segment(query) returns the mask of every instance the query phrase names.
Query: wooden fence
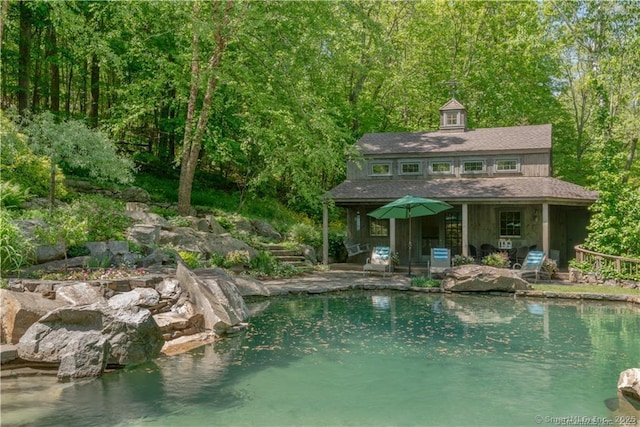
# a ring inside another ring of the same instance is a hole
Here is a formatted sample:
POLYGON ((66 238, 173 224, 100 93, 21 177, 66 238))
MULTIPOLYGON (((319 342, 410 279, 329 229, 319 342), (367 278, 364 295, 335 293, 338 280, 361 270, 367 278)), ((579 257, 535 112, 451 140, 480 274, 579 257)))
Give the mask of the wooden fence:
POLYGON ((576 261, 581 264, 588 263, 594 272, 616 273, 616 277, 640 280, 640 259, 635 259, 623 257, 607 255, 588 250, 583 248, 579 245, 574 247, 576 255, 576 261))

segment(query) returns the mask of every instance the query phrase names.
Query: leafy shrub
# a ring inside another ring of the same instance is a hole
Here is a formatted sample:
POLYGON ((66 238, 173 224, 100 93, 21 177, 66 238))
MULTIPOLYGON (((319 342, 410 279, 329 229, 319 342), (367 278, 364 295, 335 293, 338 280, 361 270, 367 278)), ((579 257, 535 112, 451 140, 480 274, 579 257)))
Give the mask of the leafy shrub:
POLYGON ((486 256, 482 260, 483 265, 491 266, 501 268, 508 268, 510 265, 509 254, 506 252, 495 252, 486 256))
POLYGON ((31 197, 28 190, 23 188, 18 184, 14 183, 10 181, 0 182, 0 206, 4 208, 15 208, 20 207, 23 202, 27 200, 31 197))
POLYGON ((411 279, 411 285, 417 287, 439 287, 440 285, 440 281, 430 278, 426 276, 416 276, 411 279))
POLYGON ((250 257, 248 251, 244 250, 233 250, 235 251, 228 252, 225 257, 224 266, 228 268, 234 265, 249 265, 250 257))
POLYGON ((120 201, 111 199, 98 195, 84 195, 73 202, 69 210, 71 214, 86 218, 88 232, 86 241, 125 240, 124 233, 131 224, 131 219, 125 214, 124 203, 120 201))
POLYGON ((199 253, 186 251, 178 251, 178 254, 182 260, 188 267, 192 269, 199 268, 202 266, 202 261, 199 253))
POLYGON ((322 239, 321 236, 321 232, 314 227, 313 225, 305 223, 297 223, 292 226, 289 231, 289 235, 292 241, 297 243, 311 246, 315 248, 321 246, 322 239))
MULTIPOLYGON (((50 160, 47 156, 36 155, 28 144, 28 136, 19 132, 15 124, 0 112, 0 138, 2 142, 0 146, 0 164, 2 168, 2 181, 11 181, 34 196, 45 197, 49 195, 51 168, 50 160)), ((55 189, 55 196, 59 199, 64 199, 68 193, 63 185, 57 185, 55 189)), ((56 181, 61 182, 65 179, 60 169, 56 167, 56 181)))
POLYGON ((344 241, 346 237, 346 232, 342 231, 340 232, 330 231, 328 237, 329 245, 328 250, 329 256, 330 256, 337 260, 341 260, 345 258, 347 254, 346 249, 344 245, 344 241))
POLYGON ((72 245, 74 246, 70 246, 67 250, 67 257, 70 258, 78 257, 83 256, 87 256, 91 254, 91 252, 86 246, 82 245, 72 245))
POLYGON ((225 257, 221 255, 216 253, 212 253, 207 263, 209 266, 216 267, 224 267, 225 263, 225 257))
POLYGON ((191 226, 191 224, 190 220, 184 217, 177 215, 175 216, 171 216, 168 220, 168 221, 172 226, 177 227, 187 227, 191 226))
POLYGON ((542 264, 542 269, 548 273, 550 277, 553 277, 558 271, 558 267, 556 261, 547 257, 544 261, 543 266, 542 264))
POLYGON ((456 266, 470 264, 474 264, 475 262, 474 258, 472 257, 461 255, 455 255, 452 260, 453 266, 456 266))
POLYGON ((1 269, 0 273, 7 271, 13 271, 18 269, 22 266, 26 264, 33 255, 35 249, 33 243, 23 235, 17 225, 14 224, 10 215, 4 210, 0 210, 0 265, 1 269))

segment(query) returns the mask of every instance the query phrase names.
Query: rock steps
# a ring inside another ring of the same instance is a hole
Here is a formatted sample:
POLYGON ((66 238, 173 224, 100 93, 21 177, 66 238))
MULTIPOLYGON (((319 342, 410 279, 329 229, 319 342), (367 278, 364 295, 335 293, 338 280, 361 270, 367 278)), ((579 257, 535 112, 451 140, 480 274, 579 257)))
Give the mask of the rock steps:
POLYGON ((312 268, 300 249, 291 249, 282 245, 274 244, 267 244, 267 251, 273 256, 280 262, 284 264, 288 264, 306 270, 312 270, 312 268))

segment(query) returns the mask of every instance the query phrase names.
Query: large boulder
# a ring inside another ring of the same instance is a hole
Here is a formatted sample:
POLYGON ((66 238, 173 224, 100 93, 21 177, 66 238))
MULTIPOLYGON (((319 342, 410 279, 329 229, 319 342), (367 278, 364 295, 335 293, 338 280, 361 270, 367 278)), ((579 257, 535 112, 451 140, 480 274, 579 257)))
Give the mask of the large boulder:
POLYGON ((137 224, 153 225, 161 228, 167 230, 173 227, 171 223, 160 215, 151 212, 141 211, 125 211, 125 214, 130 218, 137 224))
POLYGON ((159 244, 164 245, 170 245, 177 250, 200 253, 206 258, 215 253, 224 257, 228 252, 237 251, 247 251, 251 259, 257 256, 257 251, 241 240, 233 238, 229 233, 218 235, 206 232, 198 231, 188 227, 177 227, 169 231, 163 229, 160 233, 159 244))
POLYGON ((260 236, 268 238, 278 242, 282 241, 283 237, 273 226, 267 222, 259 220, 252 220, 252 224, 256 234, 260 236))
POLYGON ((237 288, 239 292, 242 296, 268 296, 271 294, 269 288, 256 279, 252 278, 248 276, 239 276, 234 277, 234 281, 237 288))
POLYGON ((32 325, 48 312, 65 305, 64 301, 52 300, 42 297, 41 293, 23 292, 16 292, 4 289, 0 289, 0 310, 1 316, 0 333, 1 331, 0 343, 16 344, 28 329, 32 325))
POLYGON ((68 305, 86 305, 94 303, 98 301, 104 300, 104 290, 99 286, 94 286, 85 282, 80 282, 67 285, 61 286, 56 290, 56 300, 64 303, 68 305))
POLYGON ((127 232, 128 239, 133 242, 141 246, 152 246, 157 245, 159 239, 160 233, 160 227, 156 225, 150 224, 136 224, 129 228, 127 232))
POLYGON ((43 220, 37 219, 30 219, 28 220, 24 220, 16 221, 16 224, 25 238, 34 241, 36 246, 34 255, 35 257, 34 263, 39 264, 59 260, 65 258, 65 246, 61 243, 51 245, 36 239, 37 230, 49 227, 43 220))
POLYGON ((618 384, 618 389, 622 394, 635 400, 640 402, 640 368, 632 368, 624 371, 620 373, 618 384))
POLYGON ((163 337, 149 310, 138 306, 141 302, 146 304, 148 300, 137 291, 130 291, 131 295, 121 294, 105 302, 101 301, 90 305, 62 307, 48 313, 29 328, 20 340, 17 347, 19 357, 27 361, 60 363, 58 374, 59 379, 77 378, 100 375, 107 365, 130 365, 142 363, 158 356, 163 344, 163 337))
POLYGON ((176 270, 176 275, 182 288, 189 294, 190 300, 204 316, 203 324, 206 329, 211 330, 219 334, 225 332, 234 326, 241 324, 248 316, 248 311, 243 299, 234 283, 222 269, 214 269, 206 271, 202 271, 197 275, 180 261, 176 270))
POLYGON ((516 272, 512 270, 481 265, 476 265, 471 264, 459 266, 445 270, 444 278, 441 284, 442 289, 448 292, 486 292, 490 291, 509 292, 531 289, 530 285, 525 280, 518 276, 516 272))
POLYGON ((136 186, 132 186, 122 191, 119 195, 120 199, 121 199, 127 202, 133 202, 148 203, 151 199, 150 194, 144 189, 136 186))

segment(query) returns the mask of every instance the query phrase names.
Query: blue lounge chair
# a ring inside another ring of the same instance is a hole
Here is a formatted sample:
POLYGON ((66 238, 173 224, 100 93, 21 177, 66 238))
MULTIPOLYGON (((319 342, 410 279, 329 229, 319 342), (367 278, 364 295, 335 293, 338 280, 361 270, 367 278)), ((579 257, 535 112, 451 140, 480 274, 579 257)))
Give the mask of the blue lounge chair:
POLYGON ((370 271, 382 272, 384 277, 387 272, 391 273, 392 263, 391 256, 390 247, 386 246, 378 246, 373 248, 371 255, 371 257, 367 258, 366 262, 363 267, 363 275, 370 271))
POLYGON ((534 277, 536 282, 540 277, 546 277, 546 279, 550 279, 550 274, 542 268, 545 260, 547 256, 541 251, 529 251, 525 259, 519 272, 519 275, 525 280, 529 277, 534 277))

